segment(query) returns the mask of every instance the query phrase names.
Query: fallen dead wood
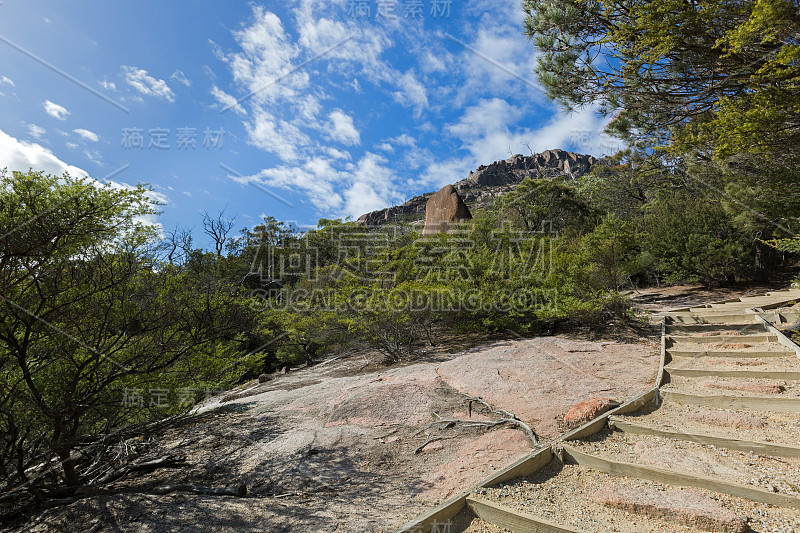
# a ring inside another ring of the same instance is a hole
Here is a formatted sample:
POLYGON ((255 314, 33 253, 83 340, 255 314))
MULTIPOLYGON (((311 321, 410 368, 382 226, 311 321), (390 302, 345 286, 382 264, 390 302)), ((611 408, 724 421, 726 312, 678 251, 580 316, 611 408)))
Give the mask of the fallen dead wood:
MULTIPOLYGON (((485 427, 489 428, 504 424, 515 426, 523 431, 528 439, 535 448, 539 446, 538 440, 534 431, 529 425, 522 421, 514 414, 508 411, 501 409, 496 409, 480 397, 467 397, 464 401, 468 403, 468 412, 471 417, 473 403, 477 403, 488 409, 493 415, 501 417, 499 419, 491 420, 474 420, 466 419, 444 418, 434 411, 433 415, 438 419, 427 426, 429 427, 438 424, 445 424, 445 427, 451 427, 458 424, 464 427, 485 427)), ((417 434, 421 433, 422 431, 417 432, 417 434)))
POLYGON ((173 484, 151 487, 134 488, 118 490, 109 490, 83 486, 77 488, 73 496, 62 498, 50 499, 42 502, 41 507, 47 509, 71 504, 85 498, 96 496, 112 496, 126 494, 150 494, 163 495, 175 492, 189 492, 202 495, 243 497, 247 496, 247 487, 244 483, 235 487, 210 487, 184 483, 180 484, 173 484))
POLYGON ((496 409, 480 397, 468 397, 465 401, 469 402, 469 411, 471 415, 472 403, 475 402, 479 403, 489 409, 493 414, 497 414, 501 416, 501 421, 518 427, 523 430, 534 447, 539 447, 538 440, 532 428, 521 420, 514 414, 502 409, 496 409))
POLYGON ((171 455, 160 458, 154 460, 131 464, 126 465, 119 469, 107 473, 89 483, 89 485, 96 486, 110 483, 118 480, 134 472, 149 472, 161 468, 171 468, 184 466, 186 461, 186 456, 173 456, 171 455))
POLYGON ((209 487, 190 484, 175 484, 173 485, 165 485, 152 489, 153 493, 162 495, 174 492, 189 492, 197 494, 219 496, 227 496, 244 497, 247 493, 247 488, 244 483, 236 487, 209 487))
POLYGON ((473 420, 465 419, 445 418, 434 412, 433 414, 438 419, 429 425, 441 424, 452 425, 458 424, 464 427, 484 427, 489 428, 505 424, 517 426, 525 432, 528 439, 534 447, 539 447, 538 441, 532 429, 528 425, 516 418, 507 417, 496 420, 473 420))
POLYGON ((431 437, 424 443, 420 446, 414 450, 414 454, 418 454, 426 448, 430 444, 437 441, 446 440, 454 438, 455 437, 446 437, 439 436, 435 437, 431 437))

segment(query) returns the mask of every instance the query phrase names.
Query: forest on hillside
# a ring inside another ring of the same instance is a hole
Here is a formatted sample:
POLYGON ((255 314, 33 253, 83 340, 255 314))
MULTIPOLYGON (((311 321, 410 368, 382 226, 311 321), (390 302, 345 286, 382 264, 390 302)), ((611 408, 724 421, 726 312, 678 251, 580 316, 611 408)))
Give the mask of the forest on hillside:
MULTIPOLYGON (((207 215, 201 224, 216 245, 210 251, 196 247, 188 229, 160 230, 143 222, 159 210, 144 184, 132 190, 100 186, 90 180, 38 172, 3 172, 0 176, 0 482, 1 504, 23 501, 37 505, 104 483, 103 452, 88 458, 75 453, 120 428, 183 413, 208 396, 287 365, 314 362, 337 351, 368 346, 384 355, 387 364, 411 358, 446 332, 495 332, 534 335, 552 328, 637 320, 622 291, 635 287, 693 282, 714 286, 769 279, 795 265, 800 251, 800 152, 800 12, 797 2, 783 0, 614 2, 583 0, 524 0, 525 26, 520 32, 538 58, 537 75, 551 97, 567 110, 598 103, 611 120, 608 130, 625 141, 627 148, 575 181, 528 179, 450 233, 422 238, 418 226, 402 224, 369 229, 344 220, 321 220, 315 229, 302 233, 272 217, 235 235, 226 214, 207 215), (56 458, 59 468, 33 468, 56 458), (156 399, 141 391, 161 391, 156 399)), ((20 516, 16 506, 4 518, 20 516)))

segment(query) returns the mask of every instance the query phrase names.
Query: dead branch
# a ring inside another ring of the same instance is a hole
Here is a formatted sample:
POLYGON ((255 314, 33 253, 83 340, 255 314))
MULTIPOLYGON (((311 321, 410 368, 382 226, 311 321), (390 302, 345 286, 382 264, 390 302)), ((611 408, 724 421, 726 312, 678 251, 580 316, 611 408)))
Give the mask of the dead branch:
POLYGON ((100 485, 107 484, 120 479, 133 472, 150 472, 159 468, 174 467, 180 467, 185 465, 186 456, 170 456, 159 458, 159 459, 126 465, 120 469, 112 471, 92 481, 89 485, 100 485))
POLYGON ((465 427, 494 427, 506 422, 503 420, 475 420, 463 419, 447 418, 441 417, 438 413, 434 412, 433 415, 437 417, 437 420, 428 425, 430 426, 437 424, 459 424, 465 427))
POLYGON ((184 492, 189 492, 197 494, 219 496, 227 496, 244 497, 247 493, 247 487, 244 483, 236 487, 209 487, 190 484, 176 484, 172 485, 165 485, 152 489, 153 493, 161 495, 179 491, 184 492))
POLYGON ((424 443, 420 446, 414 450, 414 454, 419 454, 425 447, 434 442, 444 440, 452 439, 455 437, 448 437, 438 436, 436 437, 431 437, 424 443))
POLYGON ((390 432, 378 437, 373 437, 373 440, 380 440, 385 438, 395 433, 400 429, 398 428, 396 428, 391 431, 390 432))
POLYGON ((496 409, 480 397, 467 397, 465 401, 469 402, 469 412, 471 413, 473 401, 479 403, 485 407, 494 414, 500 415, 502 417, 500 421, 502 423, 507 423, 518 427, 524 431, 528 439, 534 447, 539 447, 538 440, 532 428, 521 420, 514 414, 502 409, 496 409))
POLYGON ((247 494, 247 486, 243 484, 236 487, 208 487, 184 483, 180 484, 164 485, 152 488, 134 488, 114 491, 85 486, 78 488, 73 496, 48 500, 42 503, 42 508, 50 508, 68 505, 85 498, 102 495, 141 494, 152 494, 163 495, 175 492, 188 492, 205 495, 216 496, 224 496, 245 497, 247 494))

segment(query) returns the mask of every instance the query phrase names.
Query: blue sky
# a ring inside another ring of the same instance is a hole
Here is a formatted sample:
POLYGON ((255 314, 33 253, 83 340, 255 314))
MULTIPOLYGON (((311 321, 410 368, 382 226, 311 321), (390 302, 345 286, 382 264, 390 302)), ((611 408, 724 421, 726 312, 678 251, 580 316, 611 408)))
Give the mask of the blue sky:
POLYGON ((522 14, 519 0, 295 0, 291 2, 204 2, 199 0, 116 2, 85 0, 3 0, 0 4, 0 166, 22 171, 30 166, 56 174, 64 170, 119 184, 150 183, 163 206, 159 221, 166 229, 178 226, 200 230, 202 211, 236 216, 237 227, 254 226, 264 214, 302 226, 315 225, 318 219, 354 217, 463 179, 473 168, 515 154, 559 148, 597 155, 613 152, 617 144, 601 133, 605 122, 592 108, 565 115, 544 96, 534 77, 535 50, 522 34, 522 14))

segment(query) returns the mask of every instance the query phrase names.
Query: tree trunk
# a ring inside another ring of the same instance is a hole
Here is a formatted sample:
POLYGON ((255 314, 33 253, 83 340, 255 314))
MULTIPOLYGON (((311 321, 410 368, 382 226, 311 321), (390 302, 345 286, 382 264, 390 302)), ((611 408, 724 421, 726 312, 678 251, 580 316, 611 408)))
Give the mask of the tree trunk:
POLYGON ((75 462, 71 455, 71 450, 67 447, 59 446, 56 452, 61 461, 61 463, 67 486, 76 486, 80 484, 75 467, 75 462))

